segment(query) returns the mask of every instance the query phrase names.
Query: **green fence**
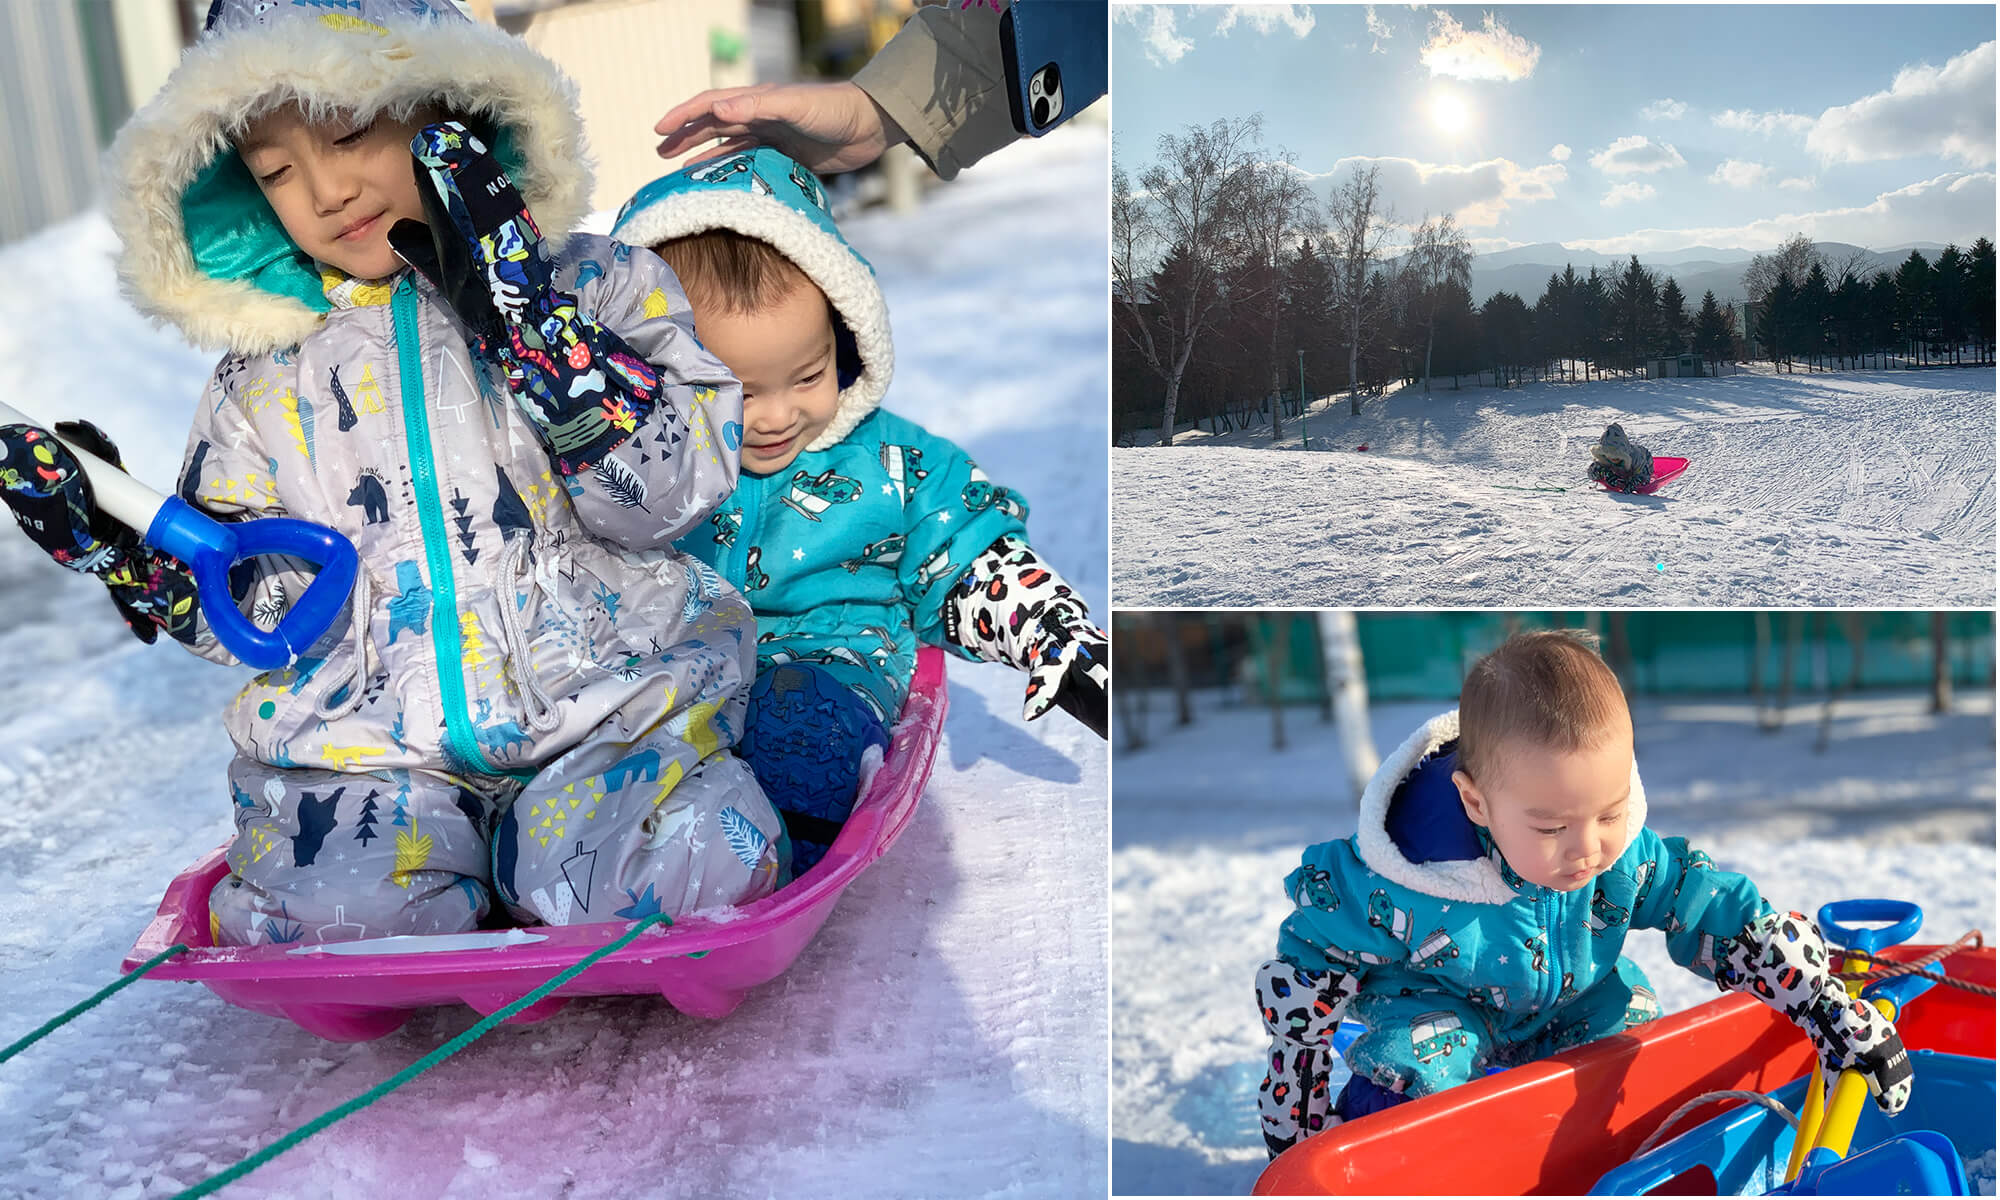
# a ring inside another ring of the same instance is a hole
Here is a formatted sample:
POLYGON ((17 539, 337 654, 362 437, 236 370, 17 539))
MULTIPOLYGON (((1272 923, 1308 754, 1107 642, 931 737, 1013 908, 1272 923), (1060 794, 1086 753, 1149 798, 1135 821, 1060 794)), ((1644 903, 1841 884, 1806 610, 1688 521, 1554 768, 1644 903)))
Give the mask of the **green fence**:
MULTIPOLYGON (((1925 612, 1871 612, 1857 614, 1863 651, 1860 680, 1850 681, 1853 658, 1846 613, 1767 613, 1769 637, 1759 665, 1756 614, 1749 612, 1633 612, 1624 615, 1632 688, 1640 694, 1748 693, 1754 673, 1766 688, 1778 687, 1784 645, 1795 621, 1799 631, 1790 667, 1792 687, 1807 692, 1829 685, 1869 688, 1921 688, 1932 678, 1932 614, 1925 612)), ((1516 629, 1565 627, 1593 629, 1610 658, 1610 617, 1604 613, 1359 612, 1357 623, 1371 699, 1448 700, 1456 697, 1465 669, 1516 629)), ((1282 695, 1287 702, 1316 702, 1321 694, 1321 654, 1316 614, 1189 613, 1175 619, 1200 623, 1204 631, 1183 642, 1203 661, 1194 664, 1195 684, 1237 682, 1263 694, 1269 653, 1283 626, 1282 695)), ((1994 622, 1991 612, 1954 612, 1945 615, 1948 661, 1955 686, 1989 687, 1994 679, 1994 622)))

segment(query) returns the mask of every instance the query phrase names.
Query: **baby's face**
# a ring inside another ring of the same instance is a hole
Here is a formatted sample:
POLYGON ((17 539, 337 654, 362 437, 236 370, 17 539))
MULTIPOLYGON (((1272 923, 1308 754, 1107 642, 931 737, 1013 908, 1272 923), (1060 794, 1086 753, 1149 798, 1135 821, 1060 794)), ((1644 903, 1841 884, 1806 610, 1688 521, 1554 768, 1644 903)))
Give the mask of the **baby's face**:
POLYGON ((1469 817, 1489 830, 1491 838, 1513 870, 1529 882, 1563 891, 1581 888, 1618 859, 1630 841, 1626 814, 1630 799, 1633 756, 1630 728, 1622 724, 1617 732, 1596 748, 1563 753, 1532 745, 1506 745, 1495 758, 1499 767, 1482 786, 1461 771, 1453 773, 1469 817))
POLYGON ((392 275, 404 265, 390 247, 387 234, 399 219, 424 220, 408 144, 427 119, 421 113, 401 122, 382 114, 371 121, 308 122, 295 106, 285 105, 255 120, 238 140, 238 152, 288 234, 303 251, 355 278, 376 279, 392 275))
POLYGON ((839 404, 835 336, 827 302, 817 287, 805 281, 781 299, 754 313, 724 312, 717 306, 695 306, 696 329, 703 345, 729 368, 742 384, 745 411, 741 466, 747 472, 766 476, 786 468, 833 420, 839 404))

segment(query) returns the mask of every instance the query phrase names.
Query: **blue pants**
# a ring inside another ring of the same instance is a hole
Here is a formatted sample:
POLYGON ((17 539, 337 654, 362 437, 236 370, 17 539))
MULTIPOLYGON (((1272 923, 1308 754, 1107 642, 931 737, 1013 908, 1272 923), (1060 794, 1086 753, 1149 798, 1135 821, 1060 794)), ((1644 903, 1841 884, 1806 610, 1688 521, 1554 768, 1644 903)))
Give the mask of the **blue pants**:
POLYGON ((1344 1056, 1354 1076, 1335 1103, 1335 1113, 1346 1120, 1470 1081, 1490 1066, 1509 1067, 1551 1056, 1559 1051, 1620 1032, 1658 1016, 1661 1010, 1641 968, 1621 956, 1613 972, 1558 1009, 1532 1033, 1518 1040, 1507 1037, 1503 1015, 1456 994, 1424 991, 1410 995, 1374 995, 1365 990, 1351 1003, 1349 1012, 1369 1029, 1348 1048, 1344 1056))
POLYGON ((825 670, 812 663, 794 662, 774 667, 758 676, 750 691, 745 731, 737 747, 782 818, 791 846, 792 878, 803 874, 826 853, 857 799, 861 759, 868 747, 887 747, 889 734, 871 708, 825 670))

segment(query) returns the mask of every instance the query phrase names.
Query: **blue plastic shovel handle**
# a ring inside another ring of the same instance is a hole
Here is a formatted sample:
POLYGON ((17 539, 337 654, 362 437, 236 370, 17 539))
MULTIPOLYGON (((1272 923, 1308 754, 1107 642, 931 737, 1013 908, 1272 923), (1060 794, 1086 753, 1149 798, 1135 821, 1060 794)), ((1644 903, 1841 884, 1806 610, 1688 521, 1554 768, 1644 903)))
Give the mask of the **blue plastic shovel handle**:
POLYGON ((221 524, 177 497, 168 497, 151 524, 144 540, 189 565, 194 577, 202 610, 219 641, 247 666, 263 670, 287 666, 326 633, 345 606, 357 575, 358 559, 351 542, 334 530, 298 519, 272 517, 231 524, 221 524), (234 603, 228 581, 229 570, 242 559, 262 555, 284 555, 317 564, 321 569, 272 632, 253 625, 234 603))
POLYGON ((1900 944, 1916 933, 1923 921, 1922 909, 1913 902, 1877 898, 1836 901, 1822 906, 1818 913, 1818 922, 1824 934, 1842 947, 1872 954, 1886 947, 1900 944), (1856 928, 1844 922, 1893 922, 1886 928, 1856 928))

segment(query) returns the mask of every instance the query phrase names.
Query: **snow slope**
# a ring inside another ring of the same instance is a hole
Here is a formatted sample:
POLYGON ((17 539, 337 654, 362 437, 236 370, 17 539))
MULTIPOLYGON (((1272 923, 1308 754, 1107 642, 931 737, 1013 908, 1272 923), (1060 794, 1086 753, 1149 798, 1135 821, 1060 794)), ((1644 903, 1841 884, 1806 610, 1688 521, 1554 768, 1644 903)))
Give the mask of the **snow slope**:
POLYGON ((1349 417, 1344 396, 1315 408, 1305 424, 1314 452, 1299 453, 1299 422, 1275 448, 1268 427, 1207 438, 1185 447, 1114 450, 1114 541, 1119 605, 1630 605, 1991 606, 1995 600, 1994 375, 1992 369, 1535 384, 1517 389, 1403 389, 1349 417), (1653 451, 1692 459, 1688 473, 1651 497, 1604 494, 1582 477, 1591 444, 1612 420, 1653 451))
MULTIPOLYGON (((721 1023, 698 1021, 645 998, 576 1002, 545 1024, 503 1027, 419 1080, 280 1158, 229 1194, 291 1197, 864 1195, 885 1197, 1098 1195, 1105 1191, 1105 745, 1062 714, 1029 726, 1020 721, 1022 677, 1004 668, 953 662, 947 734, 926 800, 898 845, 855 884, 798 964, 721 1023)), ((0 876, 0 1043, 107 983, 171 877, 231 832, 222 779, 231 752, 217 716, 243 678, 167 646, 144 647, 128 637, 96 583, 59 571, 9 528, 0 539, 0 876)), ((905 219, 869 214, 846 229, 882 277, 899 339, 892 407, 963 443, 990 473, 1039 502, 1030 526, 1038 548, 1102 610, 1105 578, 1106 132, 1076 126, 983 163, 905 219)), ((375 1084, 474 1023, 471 1010, 432 1010, 378 1043, 326 1044, 281 1021, 231 1008, 200 987, 141 982, 0 1069, 0 1195, 35 1197, 170 1195, 375 1084)), ((148 483, 171 488, 193 404, 213 360, 147 325, 114 297, 108 229, 94 213, 0 250, 0 275, 64 282, 0 295, 0 396, 42 416, 88 415, 109 429, 148 483)))
MULTIPOLYGON (((1267 1044, 1252 997, 1253 972, 1274 950, 1278 926, 1291 907, 1281 883, 1308 844, 1353 834, 1356 806, 1331 782, 1346 778, 1332 734, 1310 707, 1285 711, 1289 750, 1272 753, 1267 708, 1228 708, 1210 694, 1189 729, 1170 727, 1171 700, 1154 697, 1144 751, 1120 750, 1113 799, 1113 1189, 1116 1194, 1245 1194, 1267 1161, 1254 1110, 1267 1044)), ((1774 904, 1811 913, 1828 900, 1871 895, 1916 900, 1927 913, 1918 941, 1949 941, 1974 928, 1996 933, 1994 705, 1992 693, 1963 695, 1950 716, 1930 717, 1923 696, 1871 693, 1841 703, 1827 752, 1813 753, 1818 706, 1796 706, 1781 733, 1760 735, 1746 698, 1640 700, 1635 705, 1636 750, 1655 831, 1689 837, 1724 869, 1747 873, 1774 904)), ((1626 953, 1646 971, 1669 1013, 1713 999, 1715 987, 1672 963, 1659 935, 1642 930, 1627 942, 1626 953)), ((1376 745, 1385 752, 1445 704, 1376 705, 1370 719, 1376 745)))

